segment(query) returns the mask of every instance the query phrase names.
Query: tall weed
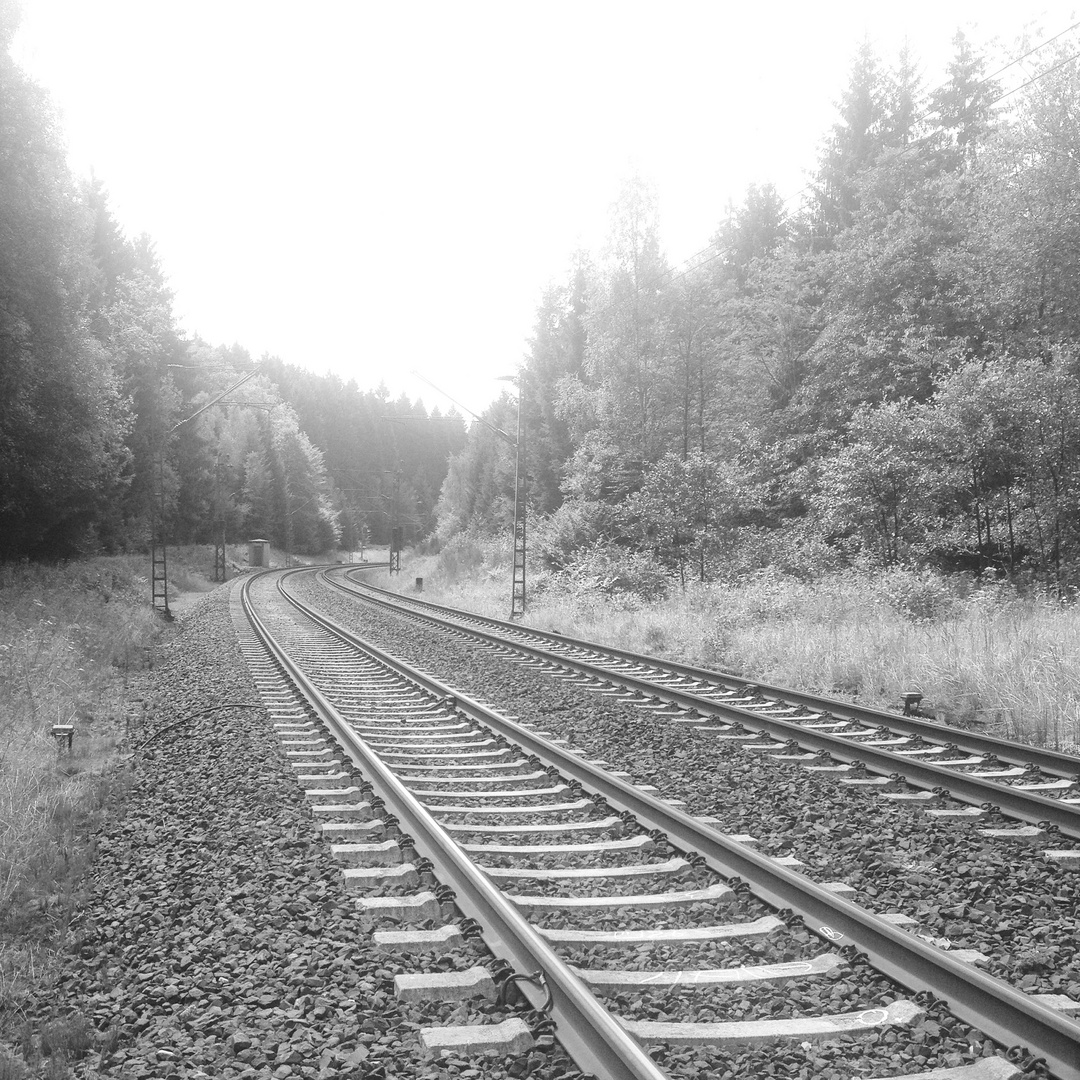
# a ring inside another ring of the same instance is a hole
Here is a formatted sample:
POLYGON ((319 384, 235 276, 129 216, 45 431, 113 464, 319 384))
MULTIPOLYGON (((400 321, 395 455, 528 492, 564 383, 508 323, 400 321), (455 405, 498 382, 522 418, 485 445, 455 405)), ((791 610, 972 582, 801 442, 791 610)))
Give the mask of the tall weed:
POLYGON ((102 772, 122 734, 129 674, 144 665, 146 647, 159 632, 159 623, 150 608, 146 558, 124 556, 53 567, 0 565, 0 967, 0 991, 6 997, 18 988, 10 951, 25 948, 8 937, 39 924, 51 931, 67 919, 68 889, 89 855, 85 837, 88 822, 100 811, 106 795, 102 772), (76 732, 72 750, 61 754, 50 730, 56 724, 74 724, 76 732))
MULTIPOLYGON (((950 724, 973 726, 1035 744, 1076 750, 1080 741, 1080 664, 1080 610, 1046 597, 1022 595, 1002 582, 980 583, 969 577, 899 571, 884 573, 825 573, 814 580, 797 579, 767 567, 736 582, 693 584, 657 599, 609 595, 602 589, 568 589, 562 586, 566 572, 529 579, 528 624, 573 636, 731 672, 740 676, 897 710, 903 692, 923 693, 925 711, 950 724)), ((473 575, 446 581, 433 564, 426 567, 425 593, 432 599, 502 618, 510 606, 509 538, 505 539, 497 564, 489 559, 473 575)), ((413 580, 406 574, 383 582, 393 588, 413 580)))

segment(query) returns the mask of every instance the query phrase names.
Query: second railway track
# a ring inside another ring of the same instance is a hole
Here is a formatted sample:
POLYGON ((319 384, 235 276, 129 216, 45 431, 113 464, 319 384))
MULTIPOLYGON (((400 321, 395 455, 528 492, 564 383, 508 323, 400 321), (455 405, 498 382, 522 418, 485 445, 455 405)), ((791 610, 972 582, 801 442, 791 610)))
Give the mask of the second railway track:
POLYGON ((493 713, 459 691, 410 670, 393 677, 359 654, 349 634, 290 603, 273 577, 251 583, 265 636, 281 640, 275 663, 304 687, 308 703, 298 707, 264 658, 268 642, 246 644, 270 702, 280 701, 278 724, 329 833, 342 838, 343 879, 378 918, 439 923, 422 933, 386 937, 387 948, 419 949, 425 957, 415 978, 400 976, 395 991, 444 1002, 432 1015, 488 1020, 467 1036, 445 1021, 421 1032, 436 1054, 456 1038, 545 1039, 551 1028, 582 1069, 604 1076, 745 1075, 747 1067, 782 1075, 885 1076, 973 1066, 1008 1076, 1042 1058, 1055 1077, 1080 1077, 1080 1026, 1060 1009, 1061 996, 1033 994, 984 972, 964 958, 901 928, 902 912, 876 915, 775 859, 721 832, 720 827, 649 793, 525 724, 493 713), (456 943, 475 923, 503 965, 472 963, 451 978, 431 979, 432 957, 449 947, 443 966, 462 968, 456 943), (524 1001, 445 1009, 445 1001, 487 1000, 499 981, 524 995, 524 1001), (450 913, 448 886, 471 924, 450 913), (998 1041, 1001 1052, 992 1054, 980 1031, 998 1041))
POLYGON ((364 583, 322 574, 336 588, 360 589, 370 599, 472 635, 494 648, 510 650, 552 672, 582 676, 601 689, 605 686, 637 695, 643 706, 671 704, 687 719, 699 713, 727 716, 753 733, 763 733, 784 744, 824 753, 847 769, 864 767, 881 777, 902 777, 929 795, 946 793, 974 807, 973 816, 992 807, 1027 822, 1044 824, 1080 839, 1080 757, 857 705, 615 649, 390 594, 364 583))

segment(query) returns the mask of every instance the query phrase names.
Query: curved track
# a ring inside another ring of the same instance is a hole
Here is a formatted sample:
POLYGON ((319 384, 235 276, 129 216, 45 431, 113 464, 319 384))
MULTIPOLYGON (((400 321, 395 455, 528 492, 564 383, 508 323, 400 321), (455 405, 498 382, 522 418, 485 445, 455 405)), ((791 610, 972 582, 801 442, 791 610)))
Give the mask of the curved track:
POLYGON ((740 725, 746 732, 771 736, 779 745, 761 749, 789 752, 797 748, 827 757, 843 771, 874 773, 878 783, 901 778, 921 792, 920 798, 947 795, 978 810, 998 809, 1009 817, 1080 839, 1080 757, 826 698, 539 631, 389 593, 362 582, 344 581, 323 571, 325 582, 385 606, 473 636, 497 650, 517 652, 523 660, 544 666, 551 674, 573 674, 593 681, 597 689, 635 694, 644 709, 671 706, 679 711, 672 719, 715 719, 740 725))
MULTIPOLYGON (((243 646, 325 831, 354 842, 335 845, 338 856, 353 863, 342 876, 374 913, 449 919, 436 929, 386 937, 386 947, 426 951, 448 947, 475 923, 495 957, 491 966, 458 974, 452 986, 399 977, 398 993, 492 995, 497 981, 522 991, 526 1001, 467 1045, 505 1046, 498 1039, 544 1040, 550 1027, 581 1069, 605 1077, 657 1077, 665 1075, 643 1048, 689 1044, 725 1049, 763 1042, 811 1044, 842 1036, 855 1047, 887 1028, 915 1028, 946 999, 953 1013, 1006 1046, 1024 1045, 1064 1080, 1080 1078, 1080 1024, 866 911, 537 733, 394 660, 288 595, 288 575, 265 575, 243 584, 243 646), (605 1004, 681 989, 721 995, 750 986, 761 1016, 741 1022, 615 1016, 605 1004), (784 983, 833 977, 841 970, 850 989, 839 1011, 769 1019, 784 1007, 784 983), (597 951, 659 951, 668 961, 654 968, 637 964, 589 967, 597 951), (694 951, 707 947, 744 958, 736 965, 712 968, 694 951), (740 950, 749 941, 769 962, 749 966, 740 950), (462 922, 446 907, 450 897, 468 921, 462 922), (444 890, 423 889, 432 872, 444 890), (876 970, 909 992, 881 983, 876 970)), ((666 685, 655 696, 682 709, 728 709, 761 720, 759 713, 666 685)), ((434 1050, 460 1036, 447 1028, 420 1033, 434 1050)), ((1001 1057, 984 1066, 1004 1076, 1016 1071, 1001 1057)), ((739 735, 735 723, 717 734, 739 735)))

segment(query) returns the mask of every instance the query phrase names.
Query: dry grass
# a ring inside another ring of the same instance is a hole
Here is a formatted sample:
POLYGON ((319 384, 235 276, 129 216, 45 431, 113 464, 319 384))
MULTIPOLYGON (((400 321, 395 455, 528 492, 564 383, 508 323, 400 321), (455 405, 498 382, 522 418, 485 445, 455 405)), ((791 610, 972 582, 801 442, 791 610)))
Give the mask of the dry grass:
MULTIPOLYGON (((999 582, 977 588, 971 580, 897 571, 889 573, 833 575, 811 583, 766 574, 742 583, 697 585, 656 602, 554 586, 540 574, 531 582, 527 623, 565 634, 885 708, 897 708, 903 691, 924 693, 924 708, 950 724, 984 726, 988 731, 1039 745, 1076 750, 1080 736, 1077 719, 1080 705, 1080 613, 1074 605, 1035 595, 1021 595, 999 582)), ((455 548, 448 556, 407 557, 401 575, 381 582, 402 591, 415 591, 414 578, 424 576, 424 597, 506 619, 510 601, 509 551, 455 548)))

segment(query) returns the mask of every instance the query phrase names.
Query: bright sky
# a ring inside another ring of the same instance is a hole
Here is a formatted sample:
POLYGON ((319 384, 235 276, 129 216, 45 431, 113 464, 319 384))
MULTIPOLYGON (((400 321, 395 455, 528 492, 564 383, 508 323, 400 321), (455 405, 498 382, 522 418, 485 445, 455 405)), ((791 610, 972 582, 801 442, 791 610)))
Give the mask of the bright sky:
POLYGON ((409 374, 413 368, 477 412, 507 386, 494 378, 514 371, 524 355, 542 289, 563 277, 574 249, 600 245, 620 182, 635 169, 657 185, 666 254, 679 262, 706 246, 729 201, 741 201, 748 183, 772 181, 786 198, 800 191, 834 113, 857 43, 868 33, 888 63, 907 36, 931 88, 941 81, 958 25, 1003 65, 1025 25, 1038 43, 1075 22, 1072 4, 982 0, 908 0, 896 4, 599 0, 377 0, 23 0, 25 19, 13 52, 22 66, 51 91, 64 116, 73 168, 104 180, 115 214, 131 236, 146 231, 154 238, 184 327, 214 344, 234 342, 322 373, 328 370, 445 408, 447 401, 409 374))

